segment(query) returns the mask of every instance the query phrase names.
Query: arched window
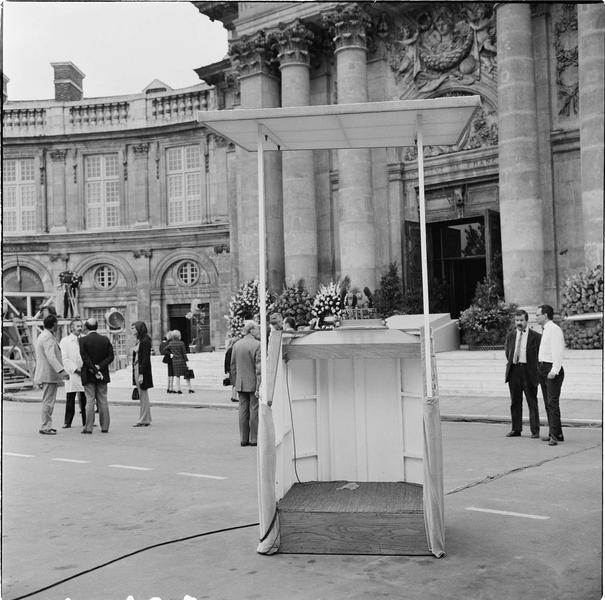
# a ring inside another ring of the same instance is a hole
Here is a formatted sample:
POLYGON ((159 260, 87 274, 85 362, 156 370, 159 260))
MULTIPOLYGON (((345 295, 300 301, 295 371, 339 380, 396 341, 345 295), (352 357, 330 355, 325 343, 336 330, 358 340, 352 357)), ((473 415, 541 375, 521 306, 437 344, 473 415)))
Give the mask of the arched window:
POLYGON ((181 285, 190 286, 194 285, 198 282, 200 273, 198 265, 191 261, 183 261, 178 265, 177 270, 177 277, 178 281, 181 285))
POLYGON ((117 280, 117 274, 114 268, 108 265, 104 265, 97 268, 94 273, 94 285, 100 289, 107 290, 112 288, 116 284, 117 280))

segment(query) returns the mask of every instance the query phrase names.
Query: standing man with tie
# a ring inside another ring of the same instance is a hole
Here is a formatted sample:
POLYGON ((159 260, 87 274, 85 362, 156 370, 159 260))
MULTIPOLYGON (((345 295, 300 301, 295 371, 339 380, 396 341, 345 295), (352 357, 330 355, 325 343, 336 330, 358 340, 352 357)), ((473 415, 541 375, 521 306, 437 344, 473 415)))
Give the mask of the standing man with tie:
POLYGON ((506 436, 511 437, 521 436, 522 426, 523 398, 524 393, 528 405, 531 437, 535 439, 539 438, 540 423, 537 397, 538 381, 538 352, 541 339, 540 335, 528 327, 528 314, 525 310, 519 309, 514 313, 515 329, 508 334, 505 340, 505 352, 507 360, 505 375, 505 380, 508 384, 511 401, 510 409, 511 413, 512 429, 506 436))
POLYGON ((565 345, 562 329, 553 322, 553 316, 554 312, 552 307, 544 304, 537 307, 536 320, 543 328, 543 332, 539 350, 538 378, 542 392, 548 419, 549 435, 542 438, 543 442, 547 440, 550 447, 564 441, 561 425, 559 402, 561 389, 564 378, 564 371, 562 363, 565 345))

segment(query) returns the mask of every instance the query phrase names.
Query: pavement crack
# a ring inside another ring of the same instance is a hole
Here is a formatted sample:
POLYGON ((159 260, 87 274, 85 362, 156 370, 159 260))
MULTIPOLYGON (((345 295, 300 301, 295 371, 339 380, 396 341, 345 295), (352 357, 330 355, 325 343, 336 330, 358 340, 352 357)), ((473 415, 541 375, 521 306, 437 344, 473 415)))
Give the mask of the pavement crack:
POLYGON ((561 455, 557 455, 543 460, 513 468, 499 473, 493 474, 489 473, 485 477, 468 483, 453 489, 445 492, 445 495, 451 495, 478 485, 488 483, 514 473, 533 468, 538 467, 549 462, 559 459, 564 458, 588 451, 601 446, 601 444, 594 444, 594 445, 574 451, 561 455))

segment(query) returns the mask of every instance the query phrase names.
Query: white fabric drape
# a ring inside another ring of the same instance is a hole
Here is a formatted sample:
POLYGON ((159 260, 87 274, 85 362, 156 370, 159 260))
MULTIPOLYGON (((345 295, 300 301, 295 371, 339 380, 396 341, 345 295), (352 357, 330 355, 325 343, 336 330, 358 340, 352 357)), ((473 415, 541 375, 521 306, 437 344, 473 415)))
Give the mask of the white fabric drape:
POLYGON ((275 430, 272 411, 273 396, 275 391, 275 379, 281 355, 281 347, 282 331, 272 331, 269 340, 269 350, 267 360, 267 380, 263 386, 266 397, 261 398, 259 403, 258 452, 257 471, 260 534, 257 552, 261 554, 272 554, 278 551, 280 542, 279 529, 279 519, 277 513, 275 486, 276 460, 275 441, 275 430))
MULTIPOLYGON (((431 351, 432 373, 433 373, 432 384, 433 389, 432 397, 428 397, 425 381, 424 387, 423 408, 423 467, 424 473, 423 496, 423 503, 425 527, 429 549, 438 558, 444 556, 445 536, 442 439, 435 356, 431 351)), ((420 334, 422 363, 424 365, 424 354, 425 350, 424 335, 420 334)), ((433 346, 431 337, 431 350, 433 346)))

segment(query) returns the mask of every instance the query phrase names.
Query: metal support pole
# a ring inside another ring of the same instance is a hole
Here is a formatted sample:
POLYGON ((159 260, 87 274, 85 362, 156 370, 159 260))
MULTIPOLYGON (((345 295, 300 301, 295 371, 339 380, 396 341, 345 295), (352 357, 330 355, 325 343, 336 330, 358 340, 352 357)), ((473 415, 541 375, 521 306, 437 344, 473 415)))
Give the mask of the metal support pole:
POLYGON ((431 338, 429 314, 430 314, 429 301, 427 255, 426 222, 425 207, 424 178, 423 144, 422 127, 422 115, 417 113, 417 158, 419 190, 420 231, 421 247, 422 289, 423 293, 423 311, 424 333, 426 391, 428 399, 433 397, 431 349, 430 342, 431 338))
POLYGON ((259 390, 259 401, 267 401, 264 394, 267 369, 267 344, 266 311, 266 255, 265 222, 265 200, 263 142, 264 133, 262 124, 257 123, 257 159, 258 181, 258 215, 259 221, 258 225, 259 243, 259 285, 258 289, 260 309, 261 351, 261 384, 259 390))

